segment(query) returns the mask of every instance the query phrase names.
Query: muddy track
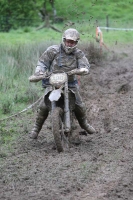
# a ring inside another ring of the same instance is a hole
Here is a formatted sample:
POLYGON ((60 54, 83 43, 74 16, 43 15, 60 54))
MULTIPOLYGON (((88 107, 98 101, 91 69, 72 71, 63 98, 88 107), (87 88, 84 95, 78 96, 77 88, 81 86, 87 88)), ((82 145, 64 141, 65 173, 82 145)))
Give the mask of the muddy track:
MULTIPOLYGON (((0 168, 0 200, 25 200, 29 199, 36 200, 107 200, 128 200, 133 200, 133 194, 133 122, 133 72, 132 47, 125 48, 114 50, 114 53, 110 52, 107 59, 100 64, 94 64, 91 66, 90 75, 81 79, 81 93, 83 98, 86 103, 87 109, 88 119, 92 125, 96 128, 97 133, 93 135, 81 135, 81 144, 78 146, 74 146, 64 152, 59 154, 53 147, 54 145, 54 141, 51 129, 49 127, 50 123, 50 118, 48 118, 41 132, 40 132, 38 140, 30 140, 27 132, 31 129, 33 121, 33 113, 22 119, 22 122, 28 122, 27 131, 24 131, 24 127, 18 127, 20 134, 18 140, 13 142, 11 150, 7 152, 6 157, 2 157, 0 168)), ((81 131, 81 130, 77 123, 78 127, 76 131, 81 131)))

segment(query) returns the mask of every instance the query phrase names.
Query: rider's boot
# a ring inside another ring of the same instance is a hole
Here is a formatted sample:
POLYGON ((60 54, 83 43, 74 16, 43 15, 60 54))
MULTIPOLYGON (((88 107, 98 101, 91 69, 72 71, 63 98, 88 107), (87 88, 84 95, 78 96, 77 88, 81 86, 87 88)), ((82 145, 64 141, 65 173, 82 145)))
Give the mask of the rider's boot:
POLYGON ((75 119, 76 119, 75 116, 74 112, 73 114, 73 118, 72 116, 73 119, 72 124, 72 128, 71 126, 72 130, 69 138, 69 141, 71 144, 78 145, 81 143, 80 136, 79 132, 75 130, 77 129, 77 127, 75 119))
POLYGON ((39 104, 39 108, 36 118, 35 123, 32 130, 31 131, 29 137, 33 139, 37 139, 39 133, 43 125, 45 120, 46 120, 48 116, 48 112, 49 112, 45 104, 44 105, 44 101, 41 101, 40 106, 39 104))
POLYGON ((88 123, 86 113, 86 109, 83 103, 82 104, 78 105, 80 104, 77 105, 76 103, 76 105, 74 113, 75 111, 75 115, 79 123, 79 124, 83 130, 84 129, 88 134, 92 134, 96 132, 94 128, 88 123))

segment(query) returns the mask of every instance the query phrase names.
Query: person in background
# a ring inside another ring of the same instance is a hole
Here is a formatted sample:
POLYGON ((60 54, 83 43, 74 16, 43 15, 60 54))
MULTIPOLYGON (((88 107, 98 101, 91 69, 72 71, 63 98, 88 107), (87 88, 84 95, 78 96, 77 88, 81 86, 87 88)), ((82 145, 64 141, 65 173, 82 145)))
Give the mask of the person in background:
POLYGON ((103 34, 100 28, 100 27, 97 26, 96 29, 96 43, 97 41, 100 45, 101 50, 103 45, 107 50, 109 50, 107 46, 104 44, 103 39, 103 34))

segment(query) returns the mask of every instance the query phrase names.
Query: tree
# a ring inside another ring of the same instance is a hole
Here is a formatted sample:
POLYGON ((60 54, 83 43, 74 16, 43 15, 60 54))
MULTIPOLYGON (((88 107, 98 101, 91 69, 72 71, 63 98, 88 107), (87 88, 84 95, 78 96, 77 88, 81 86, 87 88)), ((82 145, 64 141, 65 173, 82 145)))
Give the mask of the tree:
POLYGON ((27 25, 32 24, 32 19, 38 17, 37 11, 36 8, 36 2, 33 0, 25 1, 27 0, 1 0, 0 3, 0 19, 1 24, 5 27, 5 31, 11 30, 9 29, 12 28, 18 28, 19 26, 23 26, 27 25))
POLYGON ((1 26, 0 28, 4 27, 4 31, 8 31, 12 28, 16 28, 24 26, 31 25, 31 26, 36 22, 32 19, 34 19, 38 20, 38 22, 44 21, 46 27, 49 27, 50 21, 51 19, 53 22, 55 15, 56 17, 56 11, 54 6, 55 4, 55 0, 27 0, 29 1, 25 0, 1 0, 0 3, 0 22, 1 26))
POLYGON ((51 24, 50 19, 53 21, 51 22, 55 21, 56 14, 56 10, 54 4, 55 6, 55 0, 43 0, 43 2, 42 6, 39 11, 40 11, 40 13, 41 17, 44 22, 44 23, 43 25, 38 27, 37 30, 47 27, 47 28, 51 28, 56 31, 58 32, 62 32, 56 28, 52 25, 51 24))

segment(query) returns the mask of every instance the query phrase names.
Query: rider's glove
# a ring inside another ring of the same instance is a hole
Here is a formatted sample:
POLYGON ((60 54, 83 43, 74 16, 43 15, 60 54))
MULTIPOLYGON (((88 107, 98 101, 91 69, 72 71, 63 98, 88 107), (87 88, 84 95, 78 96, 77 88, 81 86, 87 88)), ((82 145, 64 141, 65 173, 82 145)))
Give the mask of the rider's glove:
POLYGON ((39 72, 35 72, 34 75, 37 76, 44 75, 45 73, 41 71, 37 71, 39 72))
POLYGON ((69 75, 85 75, 89 73, 89 70, 86 68, 81 68, 79 69, 75 69, 68 72, 66 73, 69 75))
POLYGON ((32 82, 37 82, 45 78, 46 78, 47 74, 47 72, 43 72, 45 73, 41 72, 43 73, 37 72, 35 74, 29 77, 29 81, 32 82))

